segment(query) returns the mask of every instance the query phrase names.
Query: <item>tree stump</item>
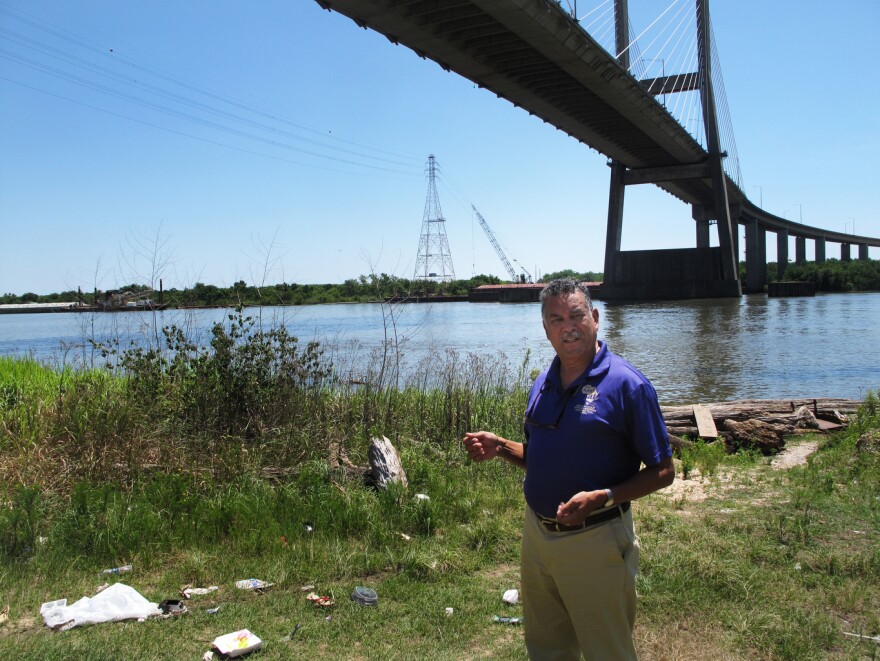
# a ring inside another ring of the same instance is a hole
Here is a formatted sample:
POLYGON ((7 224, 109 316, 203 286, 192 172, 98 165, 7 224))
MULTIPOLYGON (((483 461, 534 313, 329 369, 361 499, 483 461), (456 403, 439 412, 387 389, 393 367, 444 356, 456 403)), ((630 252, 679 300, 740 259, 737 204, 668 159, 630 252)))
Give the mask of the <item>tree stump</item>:
POLYGON ((373 481, 378 489, 386 489, 388 484, 397 482, 406 487, 408 483, 400 458, 396 450, 387 437, 373 438, 368 453, 373 481))

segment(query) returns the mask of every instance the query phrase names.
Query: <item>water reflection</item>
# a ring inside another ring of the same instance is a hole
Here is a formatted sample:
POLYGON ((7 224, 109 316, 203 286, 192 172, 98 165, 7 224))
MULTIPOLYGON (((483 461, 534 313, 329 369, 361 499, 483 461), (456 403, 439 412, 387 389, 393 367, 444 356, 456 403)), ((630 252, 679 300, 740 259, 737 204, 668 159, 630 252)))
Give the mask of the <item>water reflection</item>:
MULTIPOLYGON (((750 398, 833 397, 861 398, 868 389, 880 388, 880 293, 824 295, 811 298, 769 299, 765 296, 621 305, 597 303, 600 313, 600 337, 607 340, 611 349, 629 360, 652 380, 664 405, 750 398)), ((398 307, 391 319, 386 306, 349 304, 249 310, 264 325, 283 324, 301 340, 320 340, 333 358, 355 369, 388 340, 396 338, 402 370, 422 370, 426 356, 441 356, 446 352, 500 356, 511 362, 511 373, 517 373, 528 352, 531 369, 545 366, 553 354, 543 332, 538 304, 449 303, 398 307)), ((183 327, 191 337, 206 343, 212 323, 226 319, 227 310, 170 310, 159 313, 47 314, 0 315, 0 355, 27 354, 58 362, 81 358, 87 365, 92 355, 88 339, 155 345, 161 327, 173 323, 183 327)), ((405 382, 420 377, 403 374, 405 382)))

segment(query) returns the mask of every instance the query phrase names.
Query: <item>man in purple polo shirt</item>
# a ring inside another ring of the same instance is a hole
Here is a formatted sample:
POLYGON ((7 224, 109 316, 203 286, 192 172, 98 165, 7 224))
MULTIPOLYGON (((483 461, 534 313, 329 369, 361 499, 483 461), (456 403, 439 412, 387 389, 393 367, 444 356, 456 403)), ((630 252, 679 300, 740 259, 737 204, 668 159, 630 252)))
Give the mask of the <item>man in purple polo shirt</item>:
POLYGON ((530 391, 524 425, 526 443, 513 442, 486 431, 465 434, 464 445, 474 462, 500 457, 526 470, 524 493, 527 504, 522 545, 521 572, 526 646, 531 659, 595 659, 600 661, 636 658, 632 637, 636 605, 635 576, 638 569, 639 543, 635 534, 630 502, 672 484, 674 469, 668 437, 653 385, 636 369, 597 340, 599 313, 592 305, 587 288, 565 278, 546 285, 540 297, 544 330, 557 355, 548 368, 537 378, 530 391))

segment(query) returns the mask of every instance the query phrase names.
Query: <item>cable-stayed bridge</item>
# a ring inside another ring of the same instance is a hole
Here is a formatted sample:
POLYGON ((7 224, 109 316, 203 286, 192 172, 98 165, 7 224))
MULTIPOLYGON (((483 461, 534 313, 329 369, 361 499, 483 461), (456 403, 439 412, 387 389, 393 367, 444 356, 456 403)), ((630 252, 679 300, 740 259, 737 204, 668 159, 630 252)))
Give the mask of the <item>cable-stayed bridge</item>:
POLYGON ((858 258, 867 260, 869 246, 880 247, 880 239, 807 226, 768 213, 750 201, 742 189, 742 179, 712 35, 708 0, 675 0, 656 21, 675 26, 666 36, 634 35, 629 21, 628 0, 608 0, 590 13, 598 16, 592 24, 577 15, 577 3, 567 11, 555 0, 316 0, 320 5, 350 17, 360 27, 372 29, 507 100, 607 156, 611 168, 603 299, 628 299, 739 296, 743 290, 760 291, 766 283, 766 231, 775 232, 780 276, 789 259, 789 237, 794 237, 796 262, 806 261, 806 241, 813 241, 815 260, 825 260, 827 242, 840 244, 840 259, 851 259, 851 246, 858 245, 858 258), (696 247, 670 250, 621 251, 626 186, 652 183, 691 206, 696 232, 696 247), (738 224, 746 228, 746 283, 738 279, 738 224), (711 225, 716 226, 717 246, 711 247, 711 225), (686 4, 692 14, 680 12, 686 4))

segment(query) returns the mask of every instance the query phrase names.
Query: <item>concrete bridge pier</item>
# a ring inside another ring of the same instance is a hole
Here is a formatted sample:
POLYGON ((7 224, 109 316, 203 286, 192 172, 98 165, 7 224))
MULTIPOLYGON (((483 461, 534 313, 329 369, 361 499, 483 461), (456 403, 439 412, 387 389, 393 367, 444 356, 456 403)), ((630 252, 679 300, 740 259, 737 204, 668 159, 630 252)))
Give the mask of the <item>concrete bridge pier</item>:
POLYGON ((815 257, 814 261, 818 263, 824 262, 826 257, 825 251, 826 247, 825 240, 818 237, 815 241, 815 257))
POLYGON ((851 244, 847 243, 841 243, 840 247, 841 249, 841 261, 847 261, 845 262, 851 261, 851 244))
POLYGON ((869 260, 869 246, 866 244, 858 244, 859 255, 858 260, 869 260))
POLYGON ((697 248, 710 248, 710 221, 707 219, 700 219, 696 221, 696 244, 697 248))
POLYGON ((785 273, 788 263, 788 246, 789 234, 788 230, 779 230, 777 233, 777 280, 784 280, 785 273))
POLYGON ((800 264, 806 262, 806 238, 802 236, 797 236, 795 239, 795 249, 796 255, 795 259, 796 263, 800 264))
POLYGON ((746 225, 746 292, 763 292, 766 286, 766 232, 757 219, 752 219, 746 225))

